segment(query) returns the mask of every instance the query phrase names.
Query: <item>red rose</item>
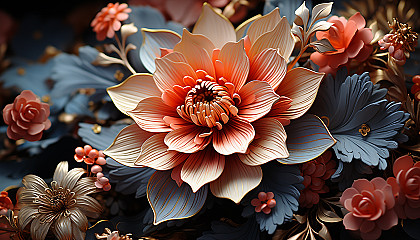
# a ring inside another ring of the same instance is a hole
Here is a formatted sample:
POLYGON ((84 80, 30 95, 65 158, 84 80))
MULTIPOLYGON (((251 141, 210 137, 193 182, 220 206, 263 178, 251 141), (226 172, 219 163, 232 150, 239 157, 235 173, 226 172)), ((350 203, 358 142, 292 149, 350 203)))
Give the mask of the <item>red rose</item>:
POLYGON ((393 173, 396 178, 392 177, 388 178, 387 182, 392 186, 394 195, 397 199, 396 203, 395 210, 399 218, 405 219, 407 218, 411 219, 415 219, 420 218, 420 161, 414 164, 411 156, 406 155, 399 158, 395 161, 393 168, 393 173))
POLYGON ((392 191, 392 187, 383 179, 378 177, 369 181, 365 179, 359 179, 354 182, 351 188, 346 189, 339 200, 350 213, 346 214, 342 222, 347 230, 359 230, 363 239, 376 239, 380 237, 382 230, 387 230, 398 224, 398 218, 393 208, 395 204, 395 199, 392 191))
POLYGON ((17 140, 22 138, 31 141, 39 141, 42 137, 43 131, 49 129, 52 124, 48 118, 50 112, 48 104, 40 102, 40 100, 31 90, 23 90, 20 95, 16 97, 13 104, 7 104, 3 110, 3 116, 4 122, 8 125, 7 136, 13 140, 17 140))

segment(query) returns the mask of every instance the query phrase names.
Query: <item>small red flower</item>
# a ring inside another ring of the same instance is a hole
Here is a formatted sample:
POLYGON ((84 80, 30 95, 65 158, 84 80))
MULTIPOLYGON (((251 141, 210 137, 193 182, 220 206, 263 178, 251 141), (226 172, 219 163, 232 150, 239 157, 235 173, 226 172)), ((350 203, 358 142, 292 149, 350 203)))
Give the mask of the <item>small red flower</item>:
POLYGON ((350 212, 344 216, 343 223, 346 229, 360 231, 362 239, 377 239, 380 237, 382 230, 387 230, 398 224, 398 217, 394 210, 395 200, 393 195, 392 188, 383 178, 378 177, 369 181, 365 179, 359 179, 355 181, 352 186, 344 191, 340 199, 341 204, 350 212))
POLYGON ((394 176, 397 178, 391 177, 386 180, 392 187, 393 192, 396 199, 396 203, 395 210, 399 218, 405 219, 407 218, 411 219, 415 219, 420 218, 420 161, 414 164, 411 156, 406 155, 397 159, 394 164, 393 169, 394 176))
POLYGON ((314 160, 301 165, 301 174, 304 178, 303 184, 305 188, 301 192, 299 199, 299 203, 301 207, 311 208, 315 204, 319 203, 319 194, 329 192, 329 188, 325 184, 325 180, 329 179, 335 171, 336 162, 331 159, 332 155, 331 151, 327 151, 314 160))
POLYGON ((120 30, 121 26, 121 21, 128 19, 128 15, 131 11, 127 4, 123 3, 124 4, 114 3, 116 4, 110 3, 100 11, 96 16, 90 25, 93 27, 93 31, 97 33, 96 38, 100 41, 104 40, 106 37, 111 38, 115 37, 114 36, 116 31, 120 30))
POLYGON ((272 211, 270 210, 276 206, 276 201, 274 198, 274 194, 273 192, 269 192, 265 193, 266 192, 261 192, 258 194, 258 198, 256 198, 251 201, 251 205, 254 206, 255 206, 255 212, 265 212, 263 213, 268 214, 272 211))
POLYGON ((0 215, 5 215, 9 209, 12 210, 14 209, 14 206, 11 200, 8 196, 8 192, 4 191, 3 190, 0 194, 0 215))
POLYGON ((41 139, 44 131, 51 127, 51 122, 48 118, 50 112, 49 105, 41 102, 39 98, 30 90, 24 90, 15 98, 14 103, 6 105, 3 111, 3 116, 4 122, 8 125, 7 131, 7 135, 9 138, 14 140, 25 139, 29 141, 37 141, 41 139))
POLYGON ((89 145, 85 145, 84 148, 80 147, 75 148, 75 152, 74 159, 78 162, 82 162, 83 160, 86 164, 91 165, 96 164, 101 165, 105 165, 106 161, 105 156, 102 151, 97 151, 99 150, 94 149, 89 145))
POLYGON ((415 75, 412 79, 412 80, 414 84, 411 89, 411 93, 414 94, 415 99, 418 101, 420 101, 420 75, 415 75))

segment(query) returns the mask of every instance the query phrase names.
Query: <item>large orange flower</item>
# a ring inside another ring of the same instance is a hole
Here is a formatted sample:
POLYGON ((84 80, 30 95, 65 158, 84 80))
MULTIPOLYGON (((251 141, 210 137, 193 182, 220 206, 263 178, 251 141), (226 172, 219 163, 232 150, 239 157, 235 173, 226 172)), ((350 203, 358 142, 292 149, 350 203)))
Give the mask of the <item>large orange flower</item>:
POLYGON ((156 70, 153 75, 147 74, 137 74, 130 77, 121 84, 107 89, 117 108, 134 119, 136 123, 123 129, 116 138, 113 144, 104 153, 123 164, 133 167, 145 166, 160 170, 172 170, 172 177, 179 185, 186 181, 195 193, 203 185, 210 183, 210 189, 215 196, 229 198, 238 203, 245 194, 258 185, 263 177, 260 165, 276 159, 287 158, 286 133, 283 126, 306 112, 313 102, 323 75, 304 68, 297 68, 287 72, 287 62, 295 45, 288 22, 285 18, 280 18, 278 9, 263 17, 248 21, 235 30, 231 23, 223 16, 214 11, 210 5, 205 4, 201 15, 192 32, 184 31, 181 39, 171 52, 155 60, 156 70), (247 35, 243 38, 243 31, 249 25, 247 35))

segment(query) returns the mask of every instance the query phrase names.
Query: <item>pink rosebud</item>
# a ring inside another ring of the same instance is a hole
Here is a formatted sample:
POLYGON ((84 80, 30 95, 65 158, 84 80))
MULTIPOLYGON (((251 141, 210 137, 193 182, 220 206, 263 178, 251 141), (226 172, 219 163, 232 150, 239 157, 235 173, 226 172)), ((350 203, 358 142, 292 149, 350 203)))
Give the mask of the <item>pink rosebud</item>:
POLYGON ((387 230, 398 224, 398 217, 394 210, 395 200, 393 195, 392 188, 384 179, 378 177, 369 181, 365 179, 359 179, 355 181, 352 186, 344 191, 340 199, 341 204, 350 212, 344 216, 343 223, 346 229, 351 230, 360 231, 362 239, 376 239, 380 237, 382 230, 387 230))
POLYGON ((102 172, 102 167, 98 165, 93 165, 91 169, 92 174, 93 173, 97 173, 102 172))
POLYGON ((113 38, 115 34, 115 31, 119 31, 121 27, 121 22, 129 18, 128 14, 131 10, 126 3, 121 4, 119 3, 110 3, 99 12, 91 23, 91 27, 93 27, 93 31, 96 32, 96 38, 100 41, 104 40, 106 37, 113 38))
POLYGON ((333 74, 335 74, 338 68, 348 63, 352 58, 360 62, 365 61, 373 51, 373 47, 370 43, 373 38, 372 30, 368 28, 365 28, 366 22, 362 15, 358 12, 348 19, 348 20, 343 17, 332 16, 326 21, 334 24, 326 31, 319 31, 315 34, 318 40, 324 39, 328 39, 332 45, 337 51, 321 53, 317 52, 312 53, 310 57, 311 60, 320 67, 319 72, 323 72, 333 74))
POLYGON ((98 157, 96 161, 96 164, 103 165, 107 164, 106 163, 106 159, 103 157, 98 157))
POLYGON ((99 153, 98 150, 94 149, 93 149, 88 153, 88 157, 94 159, 95 159, 99 157, 99 153))
POLYGON ((394 196, 396 197, 396 201, 395 210, 399 218, 405 219, 407 218, 411 219, 415 219, 420 218, 420 162, 414 163, 411 156, 406 155, 398 158, 395 162, 393 166, 393 172, 395 177, 397 178, 391 177, 386 180, 392 187, 394 196))
POLYGON ((111 189, 111 185, 108 183, 104 185, 103 188, 104 191, 109 191, 111 189))
POLYGON ((84 147, 84 151, 85 155, 87 155, 88 156, 90 152, 92 149, 93 148, 89 145, 85 145, 84 147))
POLYGON ((37 141, 41 139, 44 131, 51 127, 51 122, 48 118, 50 112, 49 105, 41 102, 39 98, 30 90, 24 90, 15 99, 13 104, 7 104, 3 110, 3 117, 4 121, 8 126, 7 131, 7 135, 9 138, 14 140, 25 139, 29 141, 37 141))

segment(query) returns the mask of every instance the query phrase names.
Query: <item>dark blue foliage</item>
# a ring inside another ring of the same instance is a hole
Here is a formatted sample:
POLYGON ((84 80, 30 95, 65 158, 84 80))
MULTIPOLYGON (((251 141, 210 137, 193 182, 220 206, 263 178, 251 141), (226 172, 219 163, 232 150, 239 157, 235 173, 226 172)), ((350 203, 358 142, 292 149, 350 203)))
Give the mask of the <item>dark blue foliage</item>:
POLYGON ((244 240, 260 240, 260 233, 258 225, 254 217, 252 216, 243 224, 236 227, 232 226, 227 223, 219 221, 212 221, 211 226, 212 230, 203 233, 203 235, 197 240, 235 240, 239 239, 244 240))

